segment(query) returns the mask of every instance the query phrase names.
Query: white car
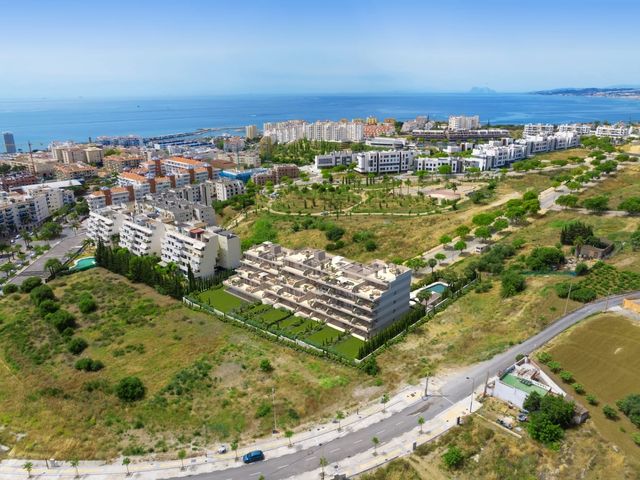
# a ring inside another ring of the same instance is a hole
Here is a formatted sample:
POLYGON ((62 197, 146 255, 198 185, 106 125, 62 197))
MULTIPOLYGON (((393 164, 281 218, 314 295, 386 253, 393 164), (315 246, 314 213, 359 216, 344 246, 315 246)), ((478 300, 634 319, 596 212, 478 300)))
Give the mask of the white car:
POLYGON ((217 450, 218 455, 219 454, 223 454, 227 452, 227 447, 224 445, 220 445, 217 450))

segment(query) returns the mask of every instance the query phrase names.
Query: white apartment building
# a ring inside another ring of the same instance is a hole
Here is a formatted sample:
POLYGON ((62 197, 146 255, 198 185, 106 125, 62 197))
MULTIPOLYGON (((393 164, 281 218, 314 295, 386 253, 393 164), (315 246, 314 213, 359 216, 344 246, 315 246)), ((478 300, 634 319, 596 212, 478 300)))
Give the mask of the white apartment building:
POLYGON ((545 152, 576 147, 580 145, 580 135, 572 132, 559 132, 549 135, 527 136, 517 141, 518 144, 525 145, 527 149, 527 156, 545 152))
POLYGON ((38 187, 30 188, 23 191, 19 190, 10 192, 0 191, 0 229, 5 233, 35 226, 44 222, 57 210, 66 205, 74 202, 74 196, 72 192, 64 189, 54 188, 43 185, 38 187))
POLYGON ((316 169, 331 168, 337 166, 346 166, 352 163, 353 159, 353 154, 351 150, 343 150, 341 151, 336 151, 326 154, 316 155, 314 159, 316 169))
POLYGON ((271 139, 272 141, 280 143, 288 143, 305 138, 310 140, 319 141, 346 142, 344 141, 359 142, 363 140, 364 136, 363 123, 351 121, 353 122, 342 121, 338 122, 330 121, 319 121, 312 123, 308 123, 303 120, 292 120, 290 121, 273 123, 269 122, 264 124, 264 129, 263 136, 271 139))
POLYGON ((215 182, 216 196, 217 201, 225 201, 237 195, 245 194, 245 184, 240 180, 222 179, 215 182))
POLYGON ((407 172, 413 168, 415 155, 415 151, 411 150, 391 150, 387 151, 376 151, 364 152, 355 154, 354 163, 356 164, 355 171, 362 173, 372 173, 379 174, 400 173, 407 172))
POLYGON ((365 144, 369 146, 386 148, 390 148, 401 149, 406 147, 407 143, 406 139, 402 138, 379 137, 376 137, 366 140, 365 144))
POLYGON ((347 332, 366 340, 404 315, 409 309, 409 298, 411 278, 411 270, 405 267, 376 260, 367 265, 359 263, 315 249, 291 250, 270 242, 265 242, 246 251, 236 274, 224 282, 231 292, 290 310, 297 315, 325 323, 338 330, 347 332))
POLYGON ((425 171, 431 173, 438 173, 440 166, 451 166, 451 173, 460 173, 462 170, 463 163, 461 159, 457 157, 418 157, 415 161, 415 171, 425 171))
POLYGON ((119 206, 114 206, 90 211, 89 218, 87 224, 87 233, 89 238, 93 239, 96 243, 100 241, 105 245, 112 245, 114 237, 119 235, 122 224, 129 212, 125 207, 119 206))
POLYGON ((530 136, 544 136, 553 134, 555 131, 555 126, 552 124, 544 124, 539 123, 535 124, 528 124, 524 125, 523 132, 523 137, 530 136))
POLYGON ((482 159, 480 170, 486 170, 505 167, 516 161, 526 159, 528 150, 526 145, 515 143, 510 139, 504 139, 501 141, 491 141, 486 144, 480 144, 475 147, 472 152, 473 158, 482 159))
POLYGON ((571 132, 575 133, 579 135, 591 135, 593 132, 593 126, 590 124, 562 124, 557 126, 557 132, 571 132))
POLYGON ((217 227, 203 228, 193 224, 187 225, 169 226, 161 242, 161 256, 162 262, 167 263, 171 262, 175 263, 183 274, 187 275, 189 267, 196 278, 210 276, 214 274, 217 267, 232 269, 239 266, 241 253, 239 238, 231 232, 217 227))
POLYGON ((480 128, 480 119, 478 115, 473 116, 450 116, 448 121, 448 125, 450 130, 467 130, 476 129, 480 128))
POLYGON ((618 125, 601 125, 596 128, 595 135, 599 137, 625 138, 632 134, 633 130, 632 126, 618 125))
POLYGON ((119 232, 119 245, 127 249, 133 254, 138 256, 156 254, 160 252, 161 241, 164 236, 165 230, 165 224, 157 219, 154 215, 140 214, 123 220, 119 232))

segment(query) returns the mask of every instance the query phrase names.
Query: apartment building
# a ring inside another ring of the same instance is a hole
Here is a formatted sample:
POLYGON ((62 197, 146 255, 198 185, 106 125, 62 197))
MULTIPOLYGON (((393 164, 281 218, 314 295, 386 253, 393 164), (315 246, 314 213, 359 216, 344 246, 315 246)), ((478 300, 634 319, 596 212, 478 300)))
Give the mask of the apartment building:
POLYGON ((112 173, 118 173, 139 167, 143 160, 142 156, 136 155, 109 155, 111 156, 104 157, 103 164, 104 169, 112 173))
POLYGON ((217 227, 210 227, 204 228, 193 223, 181 225, 168 226, 161 243, 161 258, 164 263, 174 262, 185 276, 190 269, 195 278, 212 276, 218 268, 232 269, 239 266, 241 253, 239 238, 231 232, 217 227))
POLYGON ((245 147, 245 141, 242 137, 236 136, 231 137, 227 137, 223 139, 223 150, 226 152, 238 152, 242 151, 245 147))
POLYGON ((346 142, 344 141, 357 142, 363 141, 364 136, 363 123, 358 121, 342 121, 338 122, 330 121, 317 121, 313 123, 308 123, 303 120, 292 120, 284 122, 278 122, 274 123, 268 122, 264 124, 263 133, 263 137, 271 139, 271 141, 281 143, 288 143, 305 138, 310 140, 319 141, 346 142))
POLYGON ((539 153, 576 147, 580 145, 580 135, 573 132, 557 132, 550 135, 527 136, 522 139, 519 139, 516 143, 527 146, 527 156, 533 155, 539 153))
POLYGON ((413 168, 415 155, 415 151, 411 150, 392 150, 388 151, 374 151, 358 153, 355 156, 354 163, 356 164, 355 171, 366 174, 371 173, 379 174, 400 173, 406 172, 413 168))
POLYGON ((216 198, 216 186, 214 181, 210 180, 207 180, 201 183, 185 185, 184 187, 171 189, 170 192, 176 195, 177 197, 190 202, 195 202, 207 205, 211 205, 216 198))
POLYGON ((155 187, 153 192, 151 188, 151 183, 147 177, 136 173, 128 172, 123 172, 118 175, 117 183, 121 187, 129 187, 133 188, 135 200, 141 199, 145 195, 151 193, 155 193, 155 187))
POLYGON ((70 165, 80 163, 101 164, 103 159, 103 151, 102 147, 96 145, 90 144, 58 143, 53 143, 50 148, 51 153, 53 158, 62 163, 70 165))
POLYGON ((593 126, 590 124, 562 124, 557 126, 557 132, 571 132, 575 133, 579 135, 589 135, 593 134, 593 126))
POLYGON ((55 177, 60 180, 72 180, 70 179, 85 180, 97 176, 97 167, 82 163, 75 163, 73 164, 55 164, 54 169, 55 177))
POLYGON ((249 125, 245 127, 245 135, 246 139, 250 140, 254 139, 258 137, 258 130, 256 125, 249 125))
POLYGON ((274 185, 282 182, 285 178, 292 179, 298 178, 300 174, 299 168, 294 164, 279 164, 264 172, 253 175, 252 179, 255 184, 259 186, 262 186, 271 181, 274 185))
POLYGON ((120 227, 119 236, 119 245, 127 249, 132 253, 137 256, 157 254, 161 251, 161 241, 164 236, 166 228, 165 223, 157 219, 157 215, 152 213, 144 213, 142 214, 132 215, 131 217, 123 219, 120 227))
POLYGON ((528 136, 544 136, 553 134, 555 131, 555 126, 552 124, 544 124, 539 123, 535 124, 528 124, 524 125, 523 130, 523 137, 528 136))
POLYGON ((365 143, 366 145, 374 147, 389 148, 400 149, 405 148, 407 143, 406 139, 402 138, 376 137, 371 139, 367 139, 365 143))
POLYGON ((375 137, 391 135, 395 134, 395 125, 391 123, 382 123, 384 124, 364 125, 363 128, 363 134, 364 138, 373 138, 375 137))
POLYGON ((245 194, 245 184, 240 180, 234 180, 225 178, 215 182, 216 194, 216 199, 219 201, 225 201, 237 195, 245 194))
POLYGON ((16 172, 3 175, 0 175, 0 190, 9 191, 16 188, 37 183, 39 181, 38 177, 27 171, 23 171, 21 172, 16 172))
POLYGON ((114 239, 120 234, 120 230, 123 222, 128 217, 130 210, 123 206, 113 206, 90 211, 89 218, 87 222, 87 236, 96 242, 100 241, 105 245, 112 245, 114 239))
POLYGON ((482 170, 486 170, 505 167, 516 161, 521 160, 526 158, 528 154, 528 149, 526 144, 514 143, 512 139, 504 139, 500 141, 491 141, 485 144, 481 144, 474 147, 472 151, 473 158, 482 159, 479 168, 482 170))
POLYGON ((450 130, 467 130, 476 129, 480 128, 480 119, 478 115, 473 116, 450 116, 448 122, 448 126, 450 130))
POLYGON ((14 191, 10 192, 0 191, 0 229, 4 232, 10 232, 39 225, 49 218, 54 212, 63 206, 74 202, 74 196, 72 192, 43 185, 23 191, 14 191))
POLYGON ((461 173, 464 165, 463 160, 457 157, 417 157, 415 160, 415 171, 423 171, 435 174, 439 172, 440 167, 445 166, 451 167, 451 173, 461 173))
POLYGON ((246 251, 235 274, 224 282, 231 292, 260 301, 288 309, 298 315, 325 323, 341 331, 346 331, 362 339, 367 339, 391 324, 409 310, 409 296, 412 271, 406 267, 387 263, 377 260, 365 265, 315 249, 291 250, 270 242, 265 242, 246 251))
POLYGON ((93 192, 85 197, 90 210, 97 210, 107 206, 124 204, 135 201, 135 194, 134 189, 131 185, 126 187, 120 187, 106 188, 93 192))
POLYGON ((198 222, 207 226, 211 226, 216 225, 216 219, 215 212, 212 206, 203 204, 196 202, 186 202, 172 191, 167 193, 156 195, 148 195, 139 202, 135 204, 134 211, 141 214, 151 212, 162 221, 166 223, 177 223, 198 222))
POLYGON ((625 138, 632 134, 633 130, 632 126, 627 126, 623 124, 616 125, 601 125, 597 127, 595 131, 595 135, 599 137, 625 138))
POLYGON ((144 145, 143 139, 141 137, 133 135, 126 136, 100 136, 96 138, 96 143, 100 145, 107 146, 119 146, 127 148, 130 147, 143 147, 144 145))
POLYGON ((350 150, 343 150, 341 151, 336 151, 326 154, 316 155, 314 159, 316 169, 331 168, 337 166, 346 166, 352 163, 353 159, 353 152, 350 150))

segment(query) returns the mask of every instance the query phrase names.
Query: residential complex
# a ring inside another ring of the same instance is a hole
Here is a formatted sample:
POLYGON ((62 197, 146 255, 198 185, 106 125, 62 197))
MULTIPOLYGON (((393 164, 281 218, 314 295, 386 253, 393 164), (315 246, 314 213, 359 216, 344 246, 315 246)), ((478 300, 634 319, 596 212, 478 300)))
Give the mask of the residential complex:
POLYGON ((85 180, 89 178, 97 176, 98 172, 97 167, 82 163, 66 164, 56 163, 53 168, 55 176, 58 180, 68 180, 72 179, 85 180))
POLYGON ((16 172, 0 175, 0 190, 9 191, 15 188, 33 184, 38 183, 39 180, 38 177, 27 171, 22 171, 20 172, 16 172))
POLYGON ((224 281, 227 287, 238 295, 288 309, 298 315, 325 323, 339 330, 348 332, 362 339, 367 339, 392 323, 408 311, 411 276, 410 268, 376 260, 367 265, 359 263, 315 249, 292 250, 270 242, 265 242, 246 251, 234 276, 224 281))
POLYGON ((24 191, 14 191, 10 192, 0 191, 0 228, 3 233, 14 231, 39 225, 51 216, 57 210, 65 205, 74 203, 74 196, 72 192, 57 188, 52 188, 44 184, 24 191))
POLYGON ((143 160, 143 156, 132 154, 123 154, 121 155, 112 155, 104 157, 103 162, 103 168, 110 173, 119 173, 139 167, 143 160))
POLYGON ((245 190, 245 183, 241 180, 236 180, 223 178, 215 183, 216 200, 220 201, 224 201, 228 200, 234 196, 244 194, 245 190))
POLYGON ((473 116, 450 116, 448 120, 448 125, 449 129, 454 131, 461 130, 465 130, 480 129, 480 119, 478 115, 473 116))
POLYGON ((246 139, 250 140, 254 139, 258 137, 258 130, 256 125, 249 125, 245 127, 245 135, 246 139))
POLYGON ((552 124, 543 124, 540 123, 536 124, 528 124, 524 125, 523 130, 523 137, 530 136, 536 136, 553 134, 555 131, 555 126, 552 124))
POLYGON ((163 264, 175 263, 183 274, 187 274, 190 270, 196 278, 212 276, 218 268, 231 269, 237 267, 240 261, 240 241, 236 235, 215 225, 215 213, 211 206, 186 201, 172 193, 168 193, 144 199, 133 206, 111 206, 91 211, 87 228, 88 237, 111 245, 117 237, 120 245, 136 255, 157 255, 163 264))
POLYGON ((285 178, 290 179, 295 179, 299 177, 300 171, 296 165, 292 164, 277 164, 265 172, 257 173, 251 178, 256 185, 262 186, 269 182, 275 185, 281 183, 285 178))
POLYGON ((349 150, 345 150, 321 155, 316 155, 315 160, 315 165, 318 169, 334 167, 340 165, 344 165, 355 164, 355 171, 362 173, 374 173, 378 174, 393 173, 401 173, 406 172, 413 168, 414 159, 417 153, 417 150, 396 150, 374 151, 354 153, 349 150))
POLYGON ((307 139, 317 141, 323 141, 342 142, 346 141, 355 142, 359 142, 363 140, 364 136, 364 127, 363 123, 354 121, 350 122, 346 121, 335 122, 331 121, 318 121, 313 123, 309 123, 303 120, 289 120, 291 121, 273 123, 269 122, 264 124, 263 129, 263 137, 270 138, 273 142, 284 143, 288 143, 302 139, 307 139))

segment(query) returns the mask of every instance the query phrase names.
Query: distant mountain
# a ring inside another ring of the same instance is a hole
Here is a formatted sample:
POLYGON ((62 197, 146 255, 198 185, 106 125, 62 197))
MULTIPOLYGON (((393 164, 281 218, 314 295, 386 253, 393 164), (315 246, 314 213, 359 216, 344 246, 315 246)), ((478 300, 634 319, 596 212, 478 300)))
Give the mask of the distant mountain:
POLYGON ((600 88, 593 87, 589 88, 563 88, 548 90, 535 91, 530 93, 542 95, 587 96, 607 97, 626 98, 640 99, 640 88, 636 87, 616 87, 600 88))
POLYGON ((483 87, 473 86, 469 91, 469 93, 476 94, 495 94, 496 92, 495 90, 491 89, 488 87, 483 87))

